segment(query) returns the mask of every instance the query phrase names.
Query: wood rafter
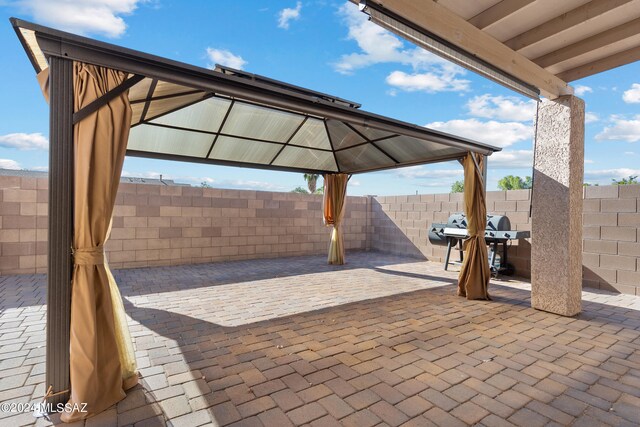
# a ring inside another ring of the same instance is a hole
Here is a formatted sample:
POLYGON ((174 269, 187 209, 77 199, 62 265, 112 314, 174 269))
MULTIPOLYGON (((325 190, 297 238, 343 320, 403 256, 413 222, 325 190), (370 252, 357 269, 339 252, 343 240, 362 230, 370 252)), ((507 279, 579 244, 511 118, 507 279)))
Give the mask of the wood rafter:
POLYGON ((558 77, 568 82, 576 80, 605 71, 640 60, 640 47, 636 47, 609 56, 569 70, 559 73, 558 77))
POLYGON ((469 19, 468 22, 480 29, 484 29, 500 21, 521 9, 534 2, 536 0, 503 0, 469 19))
POLYGON ((640 17, 624 24, 615 27, 549 53, 540 57, 533 59, 533 62, 544 68, 557 64, 600 48, 608 46, 625 39, 640 34, 640 17))
POLYGON ((591 22, 604 14, 612 11, 634 0, 594 0, 563 14, 518 35, 504 42, 510 48, 517 51, 568 30, 578 25, 591 22))

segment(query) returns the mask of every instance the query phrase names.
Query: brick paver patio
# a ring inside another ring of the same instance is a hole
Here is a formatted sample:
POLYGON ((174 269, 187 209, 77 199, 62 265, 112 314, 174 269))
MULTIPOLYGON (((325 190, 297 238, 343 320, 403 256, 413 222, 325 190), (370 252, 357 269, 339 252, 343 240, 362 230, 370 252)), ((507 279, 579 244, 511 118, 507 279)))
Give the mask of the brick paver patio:
MULTIPOLYGON (((327 266, 321 256, 276 259, 117 271, 116 275, 124 296, 142 381, 120 404, 86 422, 87 426, 162 425, 185 426, 214 425, 281 426, 309 424, 313 426, 438 425, 531 426, 586 425, 637 426, 640 422, 640 297, 585 291, 582 315, 570 319, 530 309, 529 283, 516 281, 492 281, 493 302, 469 301, 455 296, 455 272, 444 272, 439 264, 372 252, 348 254, 348 266, 327 266)), ((30 402, 44 395, 45 276, 0 276, 0 402, 30 402)), ((51 425, 49 421, 26 414, 0 413, 0 426, 51 425)))

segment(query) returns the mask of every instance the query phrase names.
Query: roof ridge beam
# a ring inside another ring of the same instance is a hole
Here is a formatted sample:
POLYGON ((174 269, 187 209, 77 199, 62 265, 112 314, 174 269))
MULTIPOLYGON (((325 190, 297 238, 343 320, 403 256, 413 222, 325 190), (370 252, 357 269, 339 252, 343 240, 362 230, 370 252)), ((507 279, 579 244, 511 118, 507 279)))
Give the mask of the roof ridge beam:
POLYGON ((552 66, 590 52, 596 49, 603 48, 615 43, 640 34, 640 17, 624 24, 599 33, 557 50, 546 54, 534 59, 533 62, 544 68, 552 66))
POLYGON ((372 141, 367 136, 360 132, 356 129, 350 124, 346 122, 343 122, 345 125, 362 138, 364 138, 366 142, 374 147, 384 155, 391 160, 396 164, 401 163, 397 160, 386 151, 379 146, 379 145, 372 141))
POLYGON ((269 165, 272 165, 279 156, 281 153, 289 144, 298 132, 304 125, 307 121, 309 116, 305 116, 304 118, 289 137, 287 140, 278 151, 269 163, 269 165))
POLYGON ((482 30, 504 19, 535 1, 536 0, 503 0, 472 17, 467 21, 482 30))
POLYGON ((326 134, 330 144, 333 155, 334 160, 336 167, 337 172, 339 173, 341 172, 341 168, 339 163, 338 160, 335 147, 328 127, 327 119, 326 117, 323 121, 324 126, 326 134))
POLYGON ((473 55, 520 80, 535 87, 539 88, 543 95, 551 99, 564 95, 573 94, 573 89, 565 82, 554 75, 476 27, 445 7, 432 0, 428 0, 417 2, 413 0, 384 0, 384 7, 406 20, 413 23, 426 33, 430 33, 473 55))
POLYGON ((594 0, 558 16, 518 35, 504 42, 510 48, 517 51, 568 30, 580 24, 586 23, 604 14, 614 10, 634 0, 594 0))

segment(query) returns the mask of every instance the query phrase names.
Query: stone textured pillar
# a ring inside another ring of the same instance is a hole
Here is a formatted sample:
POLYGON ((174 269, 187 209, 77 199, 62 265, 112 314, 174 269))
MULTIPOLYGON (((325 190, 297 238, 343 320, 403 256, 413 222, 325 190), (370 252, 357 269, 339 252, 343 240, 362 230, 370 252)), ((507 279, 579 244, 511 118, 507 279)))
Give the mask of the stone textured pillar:
POLYGON ((581 312, 582 264, 582 201, 584 166, 584 101, 574 96, 564 96, 552 101, 545 100, 539 104, 536 125, 532 202, 531 299, 533 308, 571 317, 581 312))

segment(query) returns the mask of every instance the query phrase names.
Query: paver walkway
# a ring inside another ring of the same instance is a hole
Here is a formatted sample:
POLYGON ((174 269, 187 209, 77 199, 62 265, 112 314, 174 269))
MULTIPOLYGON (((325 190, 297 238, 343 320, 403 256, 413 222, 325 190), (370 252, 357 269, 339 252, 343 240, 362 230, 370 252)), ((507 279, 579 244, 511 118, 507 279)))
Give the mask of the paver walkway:
MULTIPOLYGON (((494 301, 468 301, 455 295, 456 272, 444 272, 439 264, 373 252, 348 254, 348 266, 327 266, 321 256, 233 262, 192 266, 121 270, 116 273, 130 319, 142 381, 121 403, 86 422, 86 426, 220 425, 311 426, 438 425, 528 426, 587 425, 636 426, 640 424, 640 297, 584 291, 583 313, 572 319, 530 309, 529 283, 517 281, 493 281, 490 290, 494 301)), ((44 395, 45 276, 8 276, 0 278, 0 402, 29 402, 44 395)), ((49 421, 26 414, 0 414, 0 426, 51 425, 49 421)))

